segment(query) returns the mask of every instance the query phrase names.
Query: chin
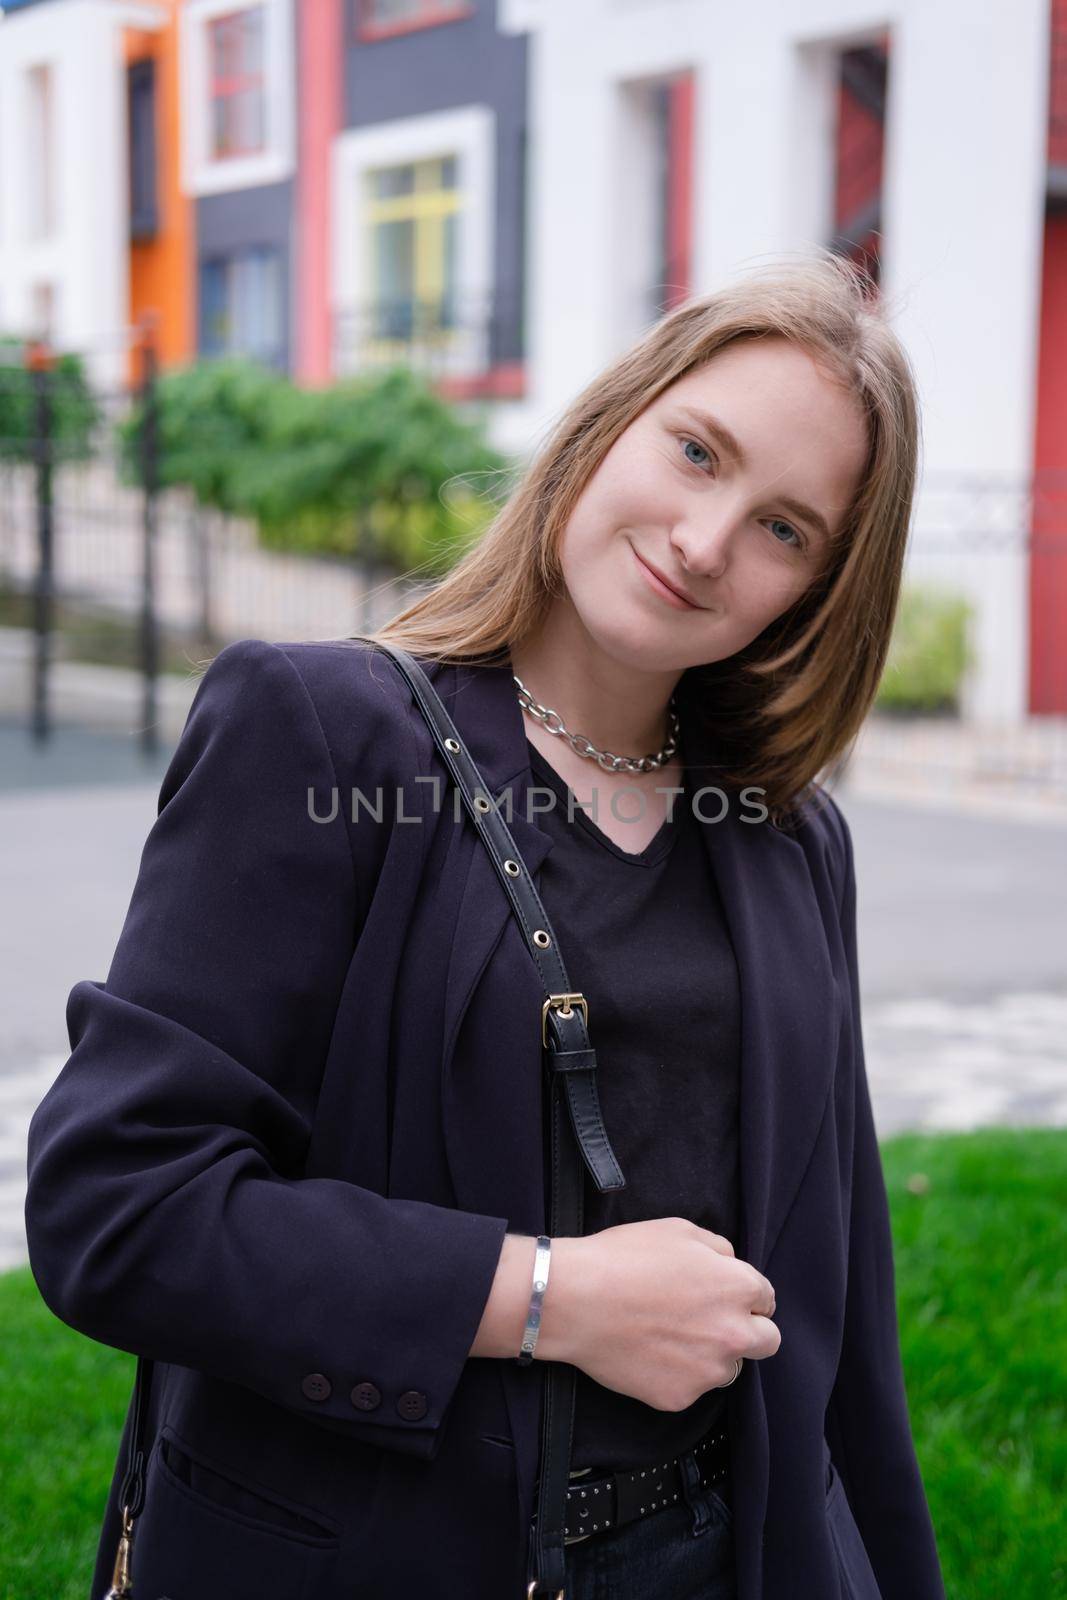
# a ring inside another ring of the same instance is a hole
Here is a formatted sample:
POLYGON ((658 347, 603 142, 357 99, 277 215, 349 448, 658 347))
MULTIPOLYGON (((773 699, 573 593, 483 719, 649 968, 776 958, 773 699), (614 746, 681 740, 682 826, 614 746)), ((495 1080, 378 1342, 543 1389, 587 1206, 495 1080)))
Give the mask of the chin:
POLYGON ((602 615, 602 605, 598 609, 598 619, 584 621, 584 626, 597 647, 612 660, 629 669, 663 673, 684 670, 685 663, 678 659, 678 640, 670 638, 663 626, 652 623, 644 616, 626 617, 627 600, 620 596, 610 624, 602 615))

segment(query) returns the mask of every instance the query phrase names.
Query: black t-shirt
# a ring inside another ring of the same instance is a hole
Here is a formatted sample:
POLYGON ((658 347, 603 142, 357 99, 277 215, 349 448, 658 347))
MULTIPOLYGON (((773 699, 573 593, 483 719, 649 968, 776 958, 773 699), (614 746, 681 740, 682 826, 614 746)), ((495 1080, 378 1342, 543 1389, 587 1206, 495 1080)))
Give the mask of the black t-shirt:
MULTIPOLYGON (((620 1191, 601 1194, 585 1171, 584 1234, 625 1223, 680 1215, 737 1243, 740 992, 735 956, 697 817, 692 816, 689 777, 654 839, 639 854, 625 850, 604 834, 541 752, 528 739, 533 785, 542 791, 531 800, 531 814, 556 842, 539 869, 541 897, 557 934, 570 981, 589 1001, 589 1038, 597 1054, 597 1084, 607 1132, 628 1184, 620 1191)), ((630 1467, 677 1455, 726 1419, 726 1389, 710 1389, 683 1412, 665 1412, 599 1384, 578 1369, 571 1469, 592 1466, 630 1467)), ((619 815, 633 816, 636 801, 628 793, 616 805, 619 815)), ((651 773, 633 778, 635 791, 657 782, 651 773)))

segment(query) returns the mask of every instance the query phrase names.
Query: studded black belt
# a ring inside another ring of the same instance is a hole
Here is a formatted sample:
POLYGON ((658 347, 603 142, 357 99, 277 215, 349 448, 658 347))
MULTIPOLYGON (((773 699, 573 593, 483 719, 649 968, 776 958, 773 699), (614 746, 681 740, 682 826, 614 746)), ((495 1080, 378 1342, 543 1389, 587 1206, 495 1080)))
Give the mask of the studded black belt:
MULTIPOLYGON (((585 1468, 570 1472, 572 1483, 566 1494, 565 1544, 570 1545, 608 1529, 622 1526, 679 1502, 684 1498, 684 1473, 681 1456, 640 1468, 610 1471, 585 1468)), ((729 1441, 725 1431, 715 1431, 704 1436, 691 1450, 700 1473, 700 1489, 715 1486, 728 1499, 729 1463, 729 1441)))

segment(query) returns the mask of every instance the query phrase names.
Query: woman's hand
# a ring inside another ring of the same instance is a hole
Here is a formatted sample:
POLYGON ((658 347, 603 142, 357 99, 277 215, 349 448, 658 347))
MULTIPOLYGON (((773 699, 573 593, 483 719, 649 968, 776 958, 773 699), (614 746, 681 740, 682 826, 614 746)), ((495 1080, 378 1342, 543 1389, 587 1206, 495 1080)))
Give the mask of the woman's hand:
POLYGON ((609 1227, 593 1235, 554 1239, 536 1358, 572 1362, 600 1384, 663 1411, 683 1411, 708 1390, 731 1382, 737 1358, 760 1359, 778 1352, 782 1336, 772 1320, 776 1300, 771 1282, 750 1264, 736 1259, 730 1241, 683 1218, 671 1217, 609 1227))

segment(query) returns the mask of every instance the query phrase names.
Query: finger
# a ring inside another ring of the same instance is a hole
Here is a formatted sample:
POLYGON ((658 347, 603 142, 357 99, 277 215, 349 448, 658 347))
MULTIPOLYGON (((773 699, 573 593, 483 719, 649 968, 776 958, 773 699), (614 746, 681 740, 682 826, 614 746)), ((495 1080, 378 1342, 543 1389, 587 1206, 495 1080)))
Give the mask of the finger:
POLYGON ((728 1238, 710 1230, 702 1230, 705 1236, 706 1242, 719 1253, 731 1256, 735 1255, 734 1247, 728 1238))
POLYGON ((773 1315, 776 1307, 776 1298, 773 1286, 763 1275, 757 1272, 755 1290, 753 1298, 753 1312, 767 1316, 773 1315))

